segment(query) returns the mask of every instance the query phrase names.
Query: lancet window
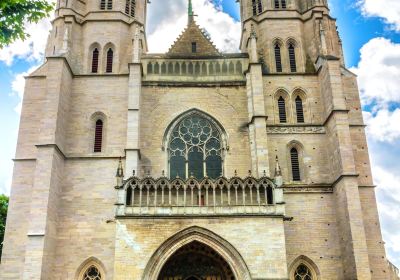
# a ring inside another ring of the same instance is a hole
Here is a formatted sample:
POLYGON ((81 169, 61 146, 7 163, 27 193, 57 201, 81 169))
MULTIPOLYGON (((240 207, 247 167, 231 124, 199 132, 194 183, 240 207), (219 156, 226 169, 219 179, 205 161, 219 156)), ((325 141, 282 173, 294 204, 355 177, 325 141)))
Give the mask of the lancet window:
POLYGON ((304 123, 304 114, 303 101, 300 96, 297 96, 295 100, 296 114, 297 118, 297 122, 300 123, 304 123))
POLYGON ((262 4, 262 0, 252 0, 252 7, 253 15, 256 15, 262 13, 263 9, 262 4))
POLYGON ((135 17, 136 5, 136 0, 126 0, 125 11, 126 14, 132 16, 130 17, 135 17))
POLYGON ((222 175, 223 151, 221 133, 213 121, 197 113, 194 113, 184 118, 174 127, 170 137, 168 145, 169 167, 169 173, 171 178, 178 176, 182 178, 187 178, 191 176, 200 179, 206 176, 212 178, 216 178, 222 175))
POLYGON ((282 63, 281 52, 281 48, 279 44, 280 43, 276 43, 274 47, 275 60, 276 64, 276 71, 278 72, 282 72, 282 63))
POLYGON ((280 123, 286 123, 287 121, 286 108, 286 104, 285 100, 281 95, 278 100, 278 105, 279 117, 280 123))
POLYGON ((291 42, 288 47, 289 58, 290 68, 291 72, 295 72, 297 71, 296 58, 295 51, 295 47, 291 42))
POLYGON ((96 73, 98 72, 99 56, 99 52, 97 48, 95 48, 92 53, 92 73, 96 73))
POLYGON ((299 154, 297 149, 293 147, 290 151, 291 162, 292 176, 293 181, 301 181, 300 169, 299 154))
POLYGON ((99 120, 96 121, 95 126, 95 132, 94 143, 94 147, 93 151, 96 153, 102 152, 103 134, 103 121, 99 119, 99 120))
POLYGON ((112 73, 113 69, 113 51, 110 47, 107 52, 106 59, 106 73, 112 73))

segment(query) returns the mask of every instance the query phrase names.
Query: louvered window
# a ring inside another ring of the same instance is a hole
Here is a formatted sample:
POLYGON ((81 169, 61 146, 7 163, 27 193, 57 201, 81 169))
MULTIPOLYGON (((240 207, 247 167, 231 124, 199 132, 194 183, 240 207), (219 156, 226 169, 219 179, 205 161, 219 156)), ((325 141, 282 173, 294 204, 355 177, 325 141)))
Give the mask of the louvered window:
POLYGON ((94 151, 95 153, 103 151, 102 150, 103 132, 103 121, 101 120, 97 120, 95 126, 95 132, 94 147, 94 151))
POLYGON ((284 9, 286 9, 287 6, 286 1, 287 0, 281 0, 281 7, 284 9))
POLYGON ((101 10, 105 10, 106 6, 106 0, 101 0, 100 3, 100 8, 101 10))
POLYGON ((262 13, 263 10, 262 5, 262 0, 258 0, 258 6, 257 4, 258 9, 258 13, 262 13))
POLYGON ((126 0, 125 13, 131 16, 131 17, 135 17, 136 3, 136 1, 134 0, 126 0))
POLYGON ((287 122, 286 111, 286 107, 284 98, 281 96, 278 100, 278 105, 279 115, 280 123, 285 123, 287 122))
POLYGON ((300 123, 304 123, 304 117, 303 102, 299 95, 297 96, 295 100, 296 112, 297 118, 297 122, 300 123))
POLYGON ((290 152, 291 158, 292 175, 293 181, 301 181, 300 172, 299 157, 298 152, 296 148, 292 148, 290 152))
POLYGON ((257 15, 257 5, 256 0, 252 0, 252 7, 253 15, 257 15))
POLYGON ((92 56, 92 73, 97 73, 98 71, 99 56, 99 52, 97 48, 96 47, 93 51, 92 56))
POLYGON ((113 5, 112 0, 108 0, 107 3, 107 8, 108 10, 112 10, 112 3, 113 5))
POLYGON ((193 42, 191 43, 192 47, 192 53, 196 53, 197 51, 197 43, 195 42, 193 42))
POLYGON ((280 4, 279 0, 275 0, 274 3, 275 8, 278 9, 280 8, 280 4))
POLYGON ((293 44, 290 44, 288 48, 289 55, 289 59, 291 72, 296 72, 297 70, 296 61, 295 50, 295 46, 294 48, 293 44))
POLYGON ((106 68, 106 72, 108 73, 112 73, 113 69, 113 50, 111 48, 107 51, 106 68))
POLYGON ((282 72, 282 68, 281 53, 280 45, 278 44, 276 44, 274 50, 275 54, 276 70, 278 72, 282 72))
POLYGON ((112 4, 113 6, 112 0, 100 0, 100 9, 103 10, 112 10, 112 4))

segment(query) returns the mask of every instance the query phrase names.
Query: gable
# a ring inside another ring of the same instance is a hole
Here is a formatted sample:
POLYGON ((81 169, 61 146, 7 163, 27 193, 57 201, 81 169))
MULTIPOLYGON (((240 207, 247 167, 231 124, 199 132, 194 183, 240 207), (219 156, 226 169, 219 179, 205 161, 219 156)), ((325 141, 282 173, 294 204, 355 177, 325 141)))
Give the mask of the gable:
POLYGON ((209 56, 220 56, 220 53, 207 36, 193 20, 189 23, 187 27, 179 37, 176 42, 172 45, 167 54, 170 56, 180 57, 195 56, 193 57, 200 56, 198 57, 209 56))

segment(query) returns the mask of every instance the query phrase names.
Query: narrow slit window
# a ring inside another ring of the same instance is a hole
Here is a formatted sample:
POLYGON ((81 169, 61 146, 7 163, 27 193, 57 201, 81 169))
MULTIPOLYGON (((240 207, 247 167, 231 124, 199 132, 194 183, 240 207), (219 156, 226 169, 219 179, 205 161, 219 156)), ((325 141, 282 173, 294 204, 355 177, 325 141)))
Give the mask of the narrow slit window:
POLYGON ((126 0, 125 11, 126 14, 132 16, 130 17, 135 17, 136 3, 136 1, 134 0, 126 0))
POLYGON ((288 48, 289 56, 290 68, 291 72, 296 72, 297 70, 296 59, 295 52, 295 48, 293 44, 290 44, 288 48))
POLYGON ((304 115, 303 102, 299 95, 297 96, 295 100, 296 112, 297 118, 297 122, 300 123, 304 123, 304 115))
POLYGON ((281 96, 278 100, 278 105, 279 115, 280 123, 286 123, 287 121, 286 112, 286 108, 285 99, 281 96))
POLYGON ((111 48, 107 51, 106 68, 106 73, 112 73, 113 69, 113 51, 111 48))
POLYGON ((197 51, 197 43, 196 42, 192 42, 192 53, 196 53, 197 51))
POLYGON ((92 56, 92 73, 96 73, 98 72, 99 56, 99 52, 97 48, 96 47, 93 51, 92 56))
POLYGON ((276 44, 274 50, 275 55, 276 69, 277 72, 282 72, 282 66, 281 53, 281 49, 279 44, 276 44))
POLYGON ((292 175, 293 181, 301 181, 300 171, 299 158, 298 150, 296 148, 292 148, 290 152, 291 158, 292 175))
POLYGON ((262 14, 263 9, 262 4, 262 0, 258 0, 257 6, 258 10, 259 15, 261 12, 262 14))
POLYGON ((102 152, 103 133, 103 121, 101 120, 97 120, 95 126, 95 131, 94 148, 94 152, 97 153, 102 152))

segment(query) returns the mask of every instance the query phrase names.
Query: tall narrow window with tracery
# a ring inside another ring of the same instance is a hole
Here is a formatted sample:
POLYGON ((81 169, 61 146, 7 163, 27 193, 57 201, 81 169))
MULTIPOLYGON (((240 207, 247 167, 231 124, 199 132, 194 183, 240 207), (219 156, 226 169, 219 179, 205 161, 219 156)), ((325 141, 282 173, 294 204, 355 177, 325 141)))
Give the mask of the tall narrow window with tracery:
POLYGON ((300 264, 296 269, 293 276, 294 278, 294 280, 315 280, 311 271, 306 265, 302 264, 300 264))
POLYGON ((287 122, 286 109, 286 105, 285 100, 281 95, 278 100, 278 110, 280 123, 285 123, 287 122))
POLYGON ((291 162, 292 176, 293 181, 301 181, 300 171, 299 156, 298 150, 296 148, 292 148, 290 151, 291 162))
POLYGON ((262 0, 252 0, 252 7, 253 15, 256 15, 262 13, 263 9, 262 2, 262 0))
POLYGON ((219 130, 212 120, 197 113, 194 113, 184 118, 174 127, 170 137, 168 145, 169 161, 169 173, 172 178, 176 176, 183 178, 187 178, 191 176, 200 179, 206 176, 214 179, 222 175, 222 165, 223 159, 222 154, 223 152, 221 134, 219 130))
POLYGON ((81 280, 101 280, 103 279, 101 273, 97 267, 93 265, 88 268, 83 275, 83 276, 81 280))
POLYGON ((110 47, 110 49, 108 49, 106 57, 106 73, 112 73, 113 69, 113 51, 110 47))
POLYGON ((297 122, 300 123, 304 123, 304 113, 303 102, 300 96, 297 96, 295 100, 296 114, 297 118, 297 122))
POLYGON ((278 72, 282 72, 282 67, 281 52, 281 48, 279 44, 277 42, 274 47, 275 58, 276 66, 276 71, 278 72))
POLYGON ((125 11, 126 14, 132 16, 130 17, 135 17, 136 5, 136 1, 134 0, 126 0, 125 11))
POLYGON ((95 126, 95 132, 94 143, 94 147, 93 151, 96 153, 102 152, 103 134, 103 121, 99 119, 99 120, 96 121, 95 126))
POLYGON ((98 72, 99 56, 99 52, 97 48, 95 48, 92 53, 92 73, 96 73, 98 72))
POLYGON ((297 71, 296 58, 295 51, 295 47, 291 42, 288 47, 289 58, 290 68, 291 72, 295 72, 297 71))

